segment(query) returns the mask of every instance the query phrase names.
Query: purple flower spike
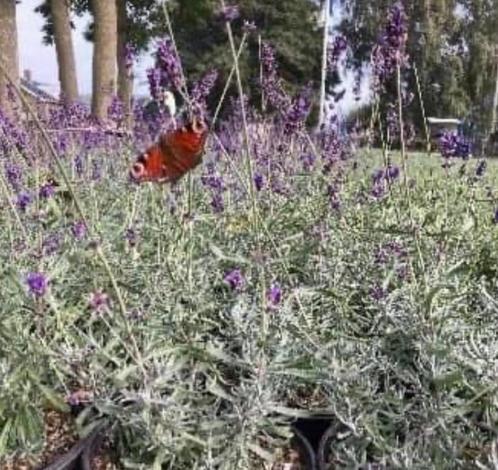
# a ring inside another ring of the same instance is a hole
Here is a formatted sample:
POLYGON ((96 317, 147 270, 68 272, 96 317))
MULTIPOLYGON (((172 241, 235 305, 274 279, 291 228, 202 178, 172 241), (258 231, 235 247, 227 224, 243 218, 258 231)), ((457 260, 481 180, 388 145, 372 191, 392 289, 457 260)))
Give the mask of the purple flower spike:
POLYGON ((337 70, 337 66, 339 62, 341 56, 346 50, 348 45, 346 40, 344 36, 338 34, 334 39, 331 45, 329 45, 327 52, 327 65, 329 72, 333 72, 337 70))
POLYGON ((259 174, 256 174, 254 177, 254 181, 255 187, 258 192, 263 188, 264 180, 264 179, 263 175, 259 174))
POLYGON ((12 163, 7 163, 5 166, 5 172, 7 179, 9 183, 16 192, 19 188, 22 177, 22 170, 20 166, 12 163))
POLYGON ((228 284, 232 290, 240 292, 243 288, 245 284, 245 279, 240 269, 234 269, 226 274, 224 278, 224 282, 228 284))
POLYGON ((234 5, 227 5, 221 9, 219 13, 219 18, 225 22, 231 22, 235 20, 240 17, 240 12, 238 6, 234 5))
POLYGON ((464 137, 454 132, 449 132, 447 131, 442 134, 439 140, 439 148, 442 156, 447 159, 450 158, 461 158, 465 160, 469 158, 472 151, 472 147, 470 142, 464 137))
POLYGON ((87 229, 85 222, 80 220, 76 222, 72 225, 71 230, 73 235, 77 240, 81 240, 86 237, 87 229))
POLYGON ((165 39, 159 42, 156 54, 156 63, 163 73, 162 74, 162 81, 161 85, 165 88, 169 88, 172 87, 176 89, 180 88, 182 80, 181 64, 178 55, 177 55, 171 38, 167 37, 165 39))
POLYGON ((251 21, 244 20, 244 21, 242 29, 246 34, 256 31, 257 27, 255 23, 251 21))
POLYGON ((282 291, 280 285, 277 283, 273 283, 267 292, 267 299, 272 307, 274 307, 278 305, 281 301, 282 297, 282 291))
POLYGON ((32 198, 28 193, 24 192, 20 194, 19 194, 16 202, 16 206, 23 212, 25 211, 28 206, 32 201, 32 198))
POLYGON ((108 310, 110 306, 110 300, 108 294, 100 290, 99 291, 93 292, 90 296, 89 305, 92 310, 97 313, 101 313, 108 310))
POLYGON ((486 160, 480 160, 476 168, 475 173, 477 177, 482 177, 486 171, 487 165, 487 164, 486 160))
POLYGON ((42 297, 46 294, 48 287, 48 281, 46 277, 43 273, 37 272, 30 272, 26 277, 26 284, 27 282, 29 292, 36 297, 42 297))
POLYGON ((207 105, 206 100, 214 86, 218 77, 218 70, 211 70, 204 75, 193 87, 190 96, 192 103, 194 109, 196 113, 202 116, 206 113, 207 105))
POLYGON ((39 192, 40 198, 47 199, 51 198, 55 193, 55 188, 53 184, 51 183, 46 183, 41 187, 39 192))

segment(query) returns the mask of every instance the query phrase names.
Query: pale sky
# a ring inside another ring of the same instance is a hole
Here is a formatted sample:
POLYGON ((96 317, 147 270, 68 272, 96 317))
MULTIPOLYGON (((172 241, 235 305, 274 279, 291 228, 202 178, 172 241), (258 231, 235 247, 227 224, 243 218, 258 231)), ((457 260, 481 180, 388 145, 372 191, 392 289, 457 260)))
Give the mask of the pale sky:
MULTIPOLYGON (((58 97, 59 87, 55 50, 55 46, 45 46, 42 42, 42 34, 43 19, 41 15, 34 12, 34 8, 40 4, 42 0, 23 0, 17 7, 17 16, 19 51, 20 69, 22 75, 24 69, 30 69, 34 80, 41 83, 41 88, 58 97)), ((91 94, 92 44, 84 39, 83 34, 89 18, 78 18, 74 17, 76 28, 73 32, 73 39, 75 51, 79 91, 82 95, 91 94)), ((141 58, 135 67, 134 72, 136 77, 135 84, 135 91, 141 94, 148 94, 145 70, 152 65, 152 58, 148 55, 141 58)), ((340 106, 344 111, 356 106, 351 90, 352 86, 352 76, 348 75, 344 77, 343 85, 339 88, 346 87, 347 92, 340 106)), ((341 14, 336 6, 333 17, 333 24, 338 24, 341 14)), ((367 82, 363 87, 363 96, 365 97, 367 82)))
MULTIPOLYGON (((20 70, 22 75, 24 69, 31 69, 33 80, 43 83, 42 89, 57 96, 59 91, 55 46, 45 46, 42 42, 43 32, 42 34, 43 19, 41 15, 33 11, 40 4, 42 0, 23 0, 17 7, 17 18, 20 70)), ((94 46, 84 39, 82 34, 89 19, 74 17, 76 28, 73 32, 73 38, 76 60, 79 90, 81 94, 91 94, 92 51, 94 46)), ((145 69, 150 66, 150 56, 139 61, 135 71, 137 77, 136 84, 138 92, 146 92, 148 86, 139 84, 146 80, 145 69)))

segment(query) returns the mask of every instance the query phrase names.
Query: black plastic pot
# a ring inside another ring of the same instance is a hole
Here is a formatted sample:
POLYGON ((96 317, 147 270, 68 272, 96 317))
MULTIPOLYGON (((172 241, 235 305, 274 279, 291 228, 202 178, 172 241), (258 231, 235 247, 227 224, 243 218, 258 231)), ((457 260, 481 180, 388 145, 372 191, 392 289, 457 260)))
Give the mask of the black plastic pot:
MULTIPOLYGON (((317 466, 318 470, 332 470, 345 468, 349 468, 345 451, 345 447, 353 448, 367 456, 369 453, 369 443, 353 434, 348 428, 341 423, 336 422, 330 425, 323 435, 319 443, 317 451, 317 466)), ((372 470, 375 468, 382 468, 377 463, 371 462, 356 468, 364 470, 367 469, 372 470)))
POLYGON ((316 470, 318 469, 317 465, 316 454, 308 440, 301 431, 294 426, 293 429, 294 436, 291 441, 292 447, 297 450, 304 461, 307 470, 316 470))
POLYGON ((60 456, 47 466, 40 469, 41 470, 92 470, 91 463, 93 458, 99 450, 103 438, 104 426, 101 425, 96 427, 87 437, 79 441, 66 453, 60 456))

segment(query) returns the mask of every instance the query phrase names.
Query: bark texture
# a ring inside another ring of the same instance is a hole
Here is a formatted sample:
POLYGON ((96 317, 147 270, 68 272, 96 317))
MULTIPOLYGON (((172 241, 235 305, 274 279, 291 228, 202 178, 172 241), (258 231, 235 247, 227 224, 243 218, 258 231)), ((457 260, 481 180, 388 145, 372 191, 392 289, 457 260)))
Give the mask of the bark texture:
POLYGON ((68 102, 75 102, 78 98, 78 86, 74 52, 70 20, 70 12, 68 0, 50 0, 50 4, 54 28, 54 36, 58 65, 59 80, 61 89, 61 98, 68 102))
MULTIPOLYGON (((7 72, 17 85, 19 82, 19 69, 18 50, 17 37, 16 14, 16 0, 0 0, 0 59, 7 72)), ((8 81, 0 72, 0 106, 5 112, 9 113, 12 107, 8 95, 8 81)))
POLYGON ((109 0, 92 0, 92 8, 95 22, 93 64, 92 101, 92 113, 95 118, 102 121, 107 118, 107 111, 116 90, 116 68, 117 46, 117 20, 116 5, 115 1, 109 0))

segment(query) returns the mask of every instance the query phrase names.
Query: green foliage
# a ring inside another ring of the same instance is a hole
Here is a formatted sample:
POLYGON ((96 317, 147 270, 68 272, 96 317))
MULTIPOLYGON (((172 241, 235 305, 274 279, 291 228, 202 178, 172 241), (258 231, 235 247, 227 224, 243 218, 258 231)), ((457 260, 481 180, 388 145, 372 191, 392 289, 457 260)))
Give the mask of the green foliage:
MULTIPOLYGON (((419 73, 424 103, 427 115, 443 117, 452 116, 461 118, 469 116, 483 131, 488 129, 495 83, 496 67, 495 49, 498 42, 498 5, 496 1, 480 0, 476 1, 439 0, 428 2, 404 2, 409 20, 409 31, 408 52, 419 73)), ((394 3, 387 0, 373 3, 366 0, 354 0, 350 5, 348 13, 341 26, 353 49, 352 65, 359 66, 369 59, 371 46, 376 40, 385 20, 387 9, 394 3)), ((423 129, 423 119, 416 99, 414 104, 407 114, 416 124, 419 129, 423 129)), ((410 70, 405 77, 412 91, 416 92, 415 79, 410 70)), ((386 98, 387 103, 396 100, 393 86, 386 98)))
MULTIPOLYGON (((258 35, 264 41, 269 41, 276 49, 280 73, 290 90, 294 91, 310 82, 314 82, 314 88, 318 89, 320 72, 322 30, 318 27, 316 18, 317 6, 309 0, 287 0, 276 3, 257 0, 242 0, 236 3, 240 8, 241 18, 232 23, 237 45, 241 39, 243 20, 254 21, 258 29, 256 33, 249 36, 247 49, 240 60, 241 73, 249 95, 255 101, 260 98, 259 75, 259 54, 258 35)), ((213 67, 219 69, 224 79, 228 75, 232 62, 231 52, 227 45, 227 38, 224 23, 217 18, 221 3, 214 0, 187 0, 177 2, 171 12, 171 16, 175 35, 187 75, 195 79, 213 67)), ((161 25, 161 18, 156 22, 161 25)))
MULTIPOLYGON (((494 440, 493 424, 497 418, 495 374, 489 365, 498 359, 495 313, 498 281, 494 251, 498 237, 485 196, 487 186, 496 183, 498 173, 494 164, 486 179, 478 184, 472 179, 473 162, 462 179, 457 167, 447 176, 423 155, 411 155, 410 173, 417 180, 411 195, 418 236, 411 231, 404 190, 396 184, 389 198, 359 202, 371 184, 371 172, 377 165, 377 156, 361 156, 357 170, 349 170, 341 192, 341 212, 330 209, 324 197, 327 182, 319 174, 296 178, 292 198, 274 195, 259 198, 263 233, 257 235, 244 207, 229 206, 222 216, 213 216, 204 191, 194 176, 194 220, 181 216, 189 201, 184 191, 176 214, 165 211, 163 190, 146 186, 131 190, 114 178, 80 184, 77 195, 102 234, 102 242, 129 307, 128 331, 115 303, 98 314, 87 305, 90 292, 113 290, 88 241, 76 241, 70 236, 63 210, 49 216, 42 200, 43 233, 63 233, 61 251, 36 263, 30 250, 12 252, 6 230, 0 240, 4 282, 1 292, 0 365, 2 385, 0 395, 0 433, 3 453, 20 448, 36 449, 41 439, 40 409, 60 404, 59 397, 80 389, 93 391, 94 403, 79 419, 80 429, 105 415, 113 424, 113 437, 125 465, 173 465, 177 468, 197 468, 209 461, 221 468, 260 468, 255 459, 282 444, 290 415, 326 408, 349 437, 333 443, 333 450, 346 467, 377 463, 416 468, 433 461, 436 468, 466 468, 476 462, 487 463, 486 449, 494 440), (51 275, 50 295, 38 301, 26 292, 22 275, 36 267, 51 275), (276 279, 284 285, 283 303, 275 310, 264 311, 261 299, 267 286, 276 279), (224 272, 241 267, 248 283, 241 293, 232 292, 223 281, 224 272), (123 237, 131 220, 140 237, 137 245, 130 248, 123 237), (394 242, 401 252, 378 263, 378 253, 394 242), (386 293, 379 299, 371 291, 379 287, 386 293), (135 355, 130 336, 137 342, 140 358, 135 355), (264 279, 260 277, 261 258, 266 266, 264 279)), ((36 239, 36 224, 27 212, 22 219, 36 239)), ((1 223, 13 234, 17 230, 4 210, 1 223)), ((125 173, 125 161, 112 162, 114 172, 125 173)))

